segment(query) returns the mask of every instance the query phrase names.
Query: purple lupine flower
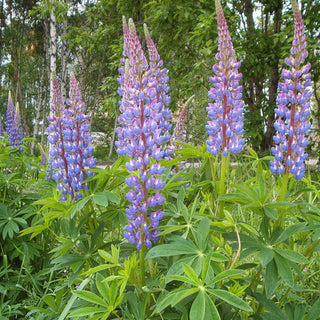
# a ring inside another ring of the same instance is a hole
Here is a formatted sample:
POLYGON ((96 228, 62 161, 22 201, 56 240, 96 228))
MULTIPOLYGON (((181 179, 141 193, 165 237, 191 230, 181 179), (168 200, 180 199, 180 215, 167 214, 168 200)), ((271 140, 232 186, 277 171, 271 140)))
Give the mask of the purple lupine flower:
POLYGON ((84 170, 88 167, 91 168, 95 165, 95 160, 92 156, 93 149, 90 145, 92 138, 89 132, 90 126, 88 123, 88 116, 83 113, 84 107, 74 74, 71 71, 70 80, 70 86, 69 99, 66 100, 70 107, 66 109, 63 102, 58 82, 55 76, 53 80, 53 98, 51 106, 52 115, 48 117, 50 124, 47 130, 50 134, 48 140, 52 146, 49 152, 49 163, 52 167, 54 180, 59 181, 57 188, 62 192, 61 200, 66 200, 67 195, 76 200, 82 197, 80 191, 88 188, 84 181, 88 175, 93 174, 84 170))
POLYGON ((214 85, 208 93, 209 99, 214 100, 214 103, 209 103, 207 110, 210 120, 206 126, 209 137, 207 141, 207 150, 215 156, 221 151, 224 156, 228 156, 229 152, 233 154, 240 152, 244 144, 242 137, 243 131, 243 108, 244 104, 242 100, 242 86, 238 83, 243 75, 237 71, 241 63, 236 61, 235 54, 220 1, 216 0, 216 7, 218 28, 219 40, 219 51, 216 55, 218 63, 214 65, 212 69, 215 74, 215 77, 210 77, 210 82, 214 85))
POLYGON ((186 123, 186 119, 188 116, 188 109, 186 104, 182 109, 180 113, 176 124, 174 129, 172 137, 174 142, 186 142, 186 129, 185 125, 186 123))
POLYGON ((279 83, 279 92, 277 98, 277 106, 274 112, 278 117, 274 125, 276 133, 273 138, 275 145, 271 150, 275 157, 273 161, 270 161, 270 168, 272 173, 284 174, 292 173, 297 180, 301 180, 304 175, 305 169, 304 163, 308 156, 305 149, 308 144, 306 133, 311 126, 308 120, 310 113, 310 100, 312 93, 310 86, 311 84, 310 63, 304 64, 305 60, 309 54, 306 48, 306 44, 303 20, 296 2, 292 0, 292 4, 294 17, 294 37, 291 50, 291 55, 284 60, 289 69, 283 69, 281 75, 283 82, 279 83))
POLYGON ((0 137, 4 137, 4 130, 1 120, 0 121, 0 137))
POLYGON ((15 143, 15 138, 12 134, 15 125, 14 121, 15 111, 15 107, 12 99, 11 92, 9 92, 8 99, 7 109, 6 116, 6 122, 7 136, 9 140, 10 146, 13 147, 15 146, 14 141, 15 143))
POLYGON ((19 147, 19 151, 23 151, 22 147, 20 146, 23 144, 23 140, 24 136, 22 127, 21 122, 21 120, 19 108, 19 104, 17 102, 14 117, 14 125, 11 129, 11 135, 10 140, 12 140, 14 148, 15 147, 19 147))
POLYGON ((160 178, 165 169, 156 162, 165 156, 165 144, 170 138, 169 131, 171 127, 168 121, 171 113, 166 106, 171 101, 167 94, 169 88, 167 84, 167 69, 162 69, 162 63, 148 32, 145 27, 150 60, 150 69, 141 46, 133 21, 129 18, 129 28, 124 18, 123 22, 124 38, 124 54, 127 59, 121 61, 122 65, 119 70, 120 75, 118 81, 120 85, 118 92, 121 97, 120 106, 121 114, 118 119, 120 126, 116 130, 118 137, 116 144, 118 155, 128 155, 131 159, 126 164, 127 170, 133 173, 126 179, 127 185, 132 188, 127 194, 127 200, 132 203, 125 211, 129 222, 124 233, 125 238, 139 249, 144 245, 149 248, 160 238, 157 228, 164 215, 164 211, 156 208, 163 204, 165 200, 160 191, 164 188, 165 184, 160 178))
MULTIPOLYGON (((85 171, 85 168, 93 168, 97 160, 92 156, 93 152, 93 148, 90 144, 92 140, 92 137, 90 133, 90 124, 88 121, 90 116, 84 114, 84 103, 81 98, 81 96, 75 76, 73 72, 70 73, 70 86, 69 97, 66 101, 70 108, 64 110, 65 116, 63 120, 64 124, 64 131, 63 133, 66 140, 65 147, 67 154, 67 160, 69 167, 69 177, 74 190, 78 191, 89 188, 84 181, 88 176, 92 176, 93 172, 89 171, 85 171)), ((80 192, 75 195, 76 200, 81 196, 80 192)))
POLYGON ((52 145, 49 151, 49 156, 47 174, 46 176, 48 180, 52 177, 55 180, 60 182, 58 186, 62 193, 60 200, 65 201, 68 193, 73 200, 74 194, 69 177, 69 171, 68 164, 66 158, 65 141, 64 134, 64 126, 63 122, 65 106, 62 100, 62 96, 57 78, 54 76, 52 81, 52 85, 53 95, 51 104, 50 109, 52 114, 48 117, 49 125, 47 129, 49 133, 48 142, 52 145))

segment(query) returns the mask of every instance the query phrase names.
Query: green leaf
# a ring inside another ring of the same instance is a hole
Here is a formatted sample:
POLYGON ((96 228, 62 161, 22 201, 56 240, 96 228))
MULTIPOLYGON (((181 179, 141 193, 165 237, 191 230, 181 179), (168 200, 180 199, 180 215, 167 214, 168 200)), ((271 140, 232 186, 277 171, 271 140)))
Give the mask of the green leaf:
POLYGON ((278 217, 278 215, 275 209, 272 208, 267 206, 264 206, 263 209, 264 213, 271 219, 276 220, 278 217))
POLYGON ((204 320, 205 310, 205 292, 202 290, 200 290, 200 291, 196 298, 193 302, 190 311, 190 320, 204 320))
POLYGON ((293 274, 290 266, 287 260, 277 253, 275 253, 275 257, 274 257, 277 267, 278 270, 282 279, 291 287, 293 286, 294 282, 293 274))
POLYGON ((200 250, 190 241, 188 241, 183 239, 183 241, 177 241, 173 243, 169 244, 158 245, 158 246, 151 248, 148 252, 146 256, 146 259, 150 259, 158 257, 167 257, 171 256, 187 254, 188 255, 192 254, 196 254, 200 250))
POLYGON ((265 284, 266 295, 268 299, 273 294, 276 289, 278 285, 278 273, 275 261, 272 259, 267 265, 266 267, 265 284))
POLYGON ((309 262, 307 258, 301 254, 297 252, 291 250, 275 249, 276 252, 284 258, 293 262, 303 264, 308 264, 309 262))
POLYGON ((55 310, 56 308, 55 298, 51 295, 47 295, 42 298, 42 299, 51 309, 55 310))
POLYGON ((96 286, 99 292, 103 298, 107 301, 109 301, 109 287, 107 283, 105 282, 103 282, 105 278, 99 273, 97 273, 96 278, 96 286))
POLYGON ((287 228, 280 234, 279 238, 275 240, 274 244, 278 244, 284 241, 290 237, 291 236, 298 232, 303 228, 304 228, 306 224, 304 223, 300 223, 292 225, 287 228))
POLYGON ((260 250, 260 260, 262 267, 264 267, 273 259, 274 255, 274 251, 272 249, 265 247, 260 250))
POLYGON ((228 258, 226 257, 222 254, 214 252, 213 254, 212 252, 211 258, 213 261, 218 262, 223 262, 228 261, 228 258))
POLYGON ((221 320, 219 313, 214 304, 211 298, 206 294, 205 295, 205 319, 216 320, 221 320))
POLYGON ((202 284, 200 279, 199 279, 197 275, 191 266, 187 265, 188 264, 183 264, 183 269, 186 275, 195 283, 196 283, 196 285, 200 286, 202 284))
POLYGON ((179 281, 186 283, 188 283, 192 285, 197 287, 198 285, 199 287, 199 282, 197 281, 195 281, 187 277, 179 275, 173 275, 169 276, 166 276, 167 281, 168 280, 179 281))
POLYGON ((251 312, 253 311, 249 305, 238 297, 232 293, 225 290, 217 289, 211 289, 207 288, 207 291, 217 298, 218 298, 224 301, 233 306, 245 311, 251 312))
POLYGON ((111 313, 106 310, 107 309, 96 307, 85 307, 71 312, 69 316, 73 318, 73 317, 77 317, 78 318, 91 315, 91 316, 97 313, 105 313, 109 315, 111 313))
POLYGON ((101 298, 97 295, 89 291, 83 290, 75 290, 77 291, 73 291, 73 294, 80 298, 89 302, 103 306, 107 308, 108 308, 108 304, 101 298))
POLYGON ((257 230, 252 226, 247 223, 241 222, 237 224, 241 225, 240 226, 248 232, 253 234, 257 236, 259 236, 259 234, 257 230))
POLYGON ((320 299, 318 298, 316 302, 313 305, 309 311, 307 317, 306 316, 305 320, 314 320, 319 319, 320 311, 320 299))
POLYGON ((92 197, 94 203, 100 206, 107 207, 108 205, 108 198, 105 194, 104 192, 101 192, 94 194, 92 197))
POLYGON ((244 273, 244 270, 236 269, 229 269, 231 270, 227 270, 223 271, 216 276, 206 285, 210 286, 222 280, 244 273))
POLYGON ((271 319, 276 320, 287 320, 287 319, 284 315, 279 307, 272 301, 268 299, 263 295, 258 293, 254 293, 252 294, 266 309, 266 310, 272 314, 273 318, 269 318, 271 319))
POLYGON ((207 218, 203 218, 200 222, 197 229, 196 234, 195 232, 196 240, 197 244, 202 251, 206 251, 205 250, 208 244, 207 238, 208 238, 210 227, 210 220, 207 218))
POLYGON ((178 289, 165 295, 163 299, 158 302, 157 303, 156 308, 153 314, 161 312, 164 309, 169 306, 169 305, 174 306, 182 300, 187 297, 199 291, 199 289, 197 288, 193 288, 189 289, 181 288, 183 289, 178 289))

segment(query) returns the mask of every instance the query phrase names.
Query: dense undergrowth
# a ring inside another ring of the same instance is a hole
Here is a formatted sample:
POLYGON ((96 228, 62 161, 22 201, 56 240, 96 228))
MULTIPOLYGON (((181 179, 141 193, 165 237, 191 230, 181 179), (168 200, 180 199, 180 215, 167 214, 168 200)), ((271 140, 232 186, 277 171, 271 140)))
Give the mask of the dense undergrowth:
POLYGON ((0 176, 1 203, 0 207, 1 257, 0 281, 1 299, 1 319, 220 319, 269 319, 316 320, 319 315, 319 225, 320 216, 318 175, 309 173, 300 182, 291 178, 283 200, 279 198, 283 177, 271 175, 269 168, 270 157, 261 158, 251 149, 230 161, 225 194, 221 195, 220 160, 205 151, 205 146, 198 148, 186 144, 179 152, 180 158, 162 162, 166 167, 163 177, 167 183, 164 189, 166 201, 163 206, 166 215, 160 227, 161 241, 148 251, 145 258, 143 279, 138 250, 123 239, 123 230, 127 220, 124 212, 129 203, 125 196, 129 189, 124 182, 128 174, 124 165, 125 159, 120 159, 104 169, 93 169, 96 174, 88 179, 89 188, 83 198, 75 202, 61 202, 54 182, 45 180, 45 168, 37 157, 9 148, 3 138, 1 142, 0 176), (171 170, 182 160, 188 160, 183 172, 171 170))

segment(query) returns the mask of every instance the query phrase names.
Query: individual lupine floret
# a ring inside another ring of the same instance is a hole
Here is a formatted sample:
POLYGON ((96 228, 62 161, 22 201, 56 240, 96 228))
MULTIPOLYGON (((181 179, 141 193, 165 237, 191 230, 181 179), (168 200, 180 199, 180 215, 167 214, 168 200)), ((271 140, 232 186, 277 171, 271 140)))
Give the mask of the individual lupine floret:
MULTIPOLYGON (((129 221, 124 235, 129 242, 136 245, 139 250, 144 245, 150 249, 152 242, 159 240, 157 228, 164 215, 163 211, 156 208, 163 204, 165 200, 160 191, 166 185, 159 177, 165 170, 157 163, 165 154, 164 144, 170 137, 167 131, 171 128, 167 123, 169 112, 165 106, 170 102, 166 92, 170 89, 166 87, 167 77, 166 72, 161 69, 160 57, 155 55, 154 51, 150 52, 150 69, 138 38, 133 21, 129 19, 129 29, 124 18, 124 53, 127 58, 125 65, 120 68, 120 76, 118 80, 121 86, 118 92, 122 97, 120 104, 121 114, 118 119, 120 125, 117 129, 118 139, 116 143, 118 155, 128 155, 131 159, 126 165, 127 170, 132 173, 126 180, 127 185, 132 188, 127 194, 127 200, 132 203, 126 210, 126 214, 129 221)), ((152 45, 147 36, 149 43, 149 51, 152 45)))
POLYGON ((240 152, 244 144, 242 137, 243 131, 243 108, 244 104, 242 100, 242 86, 238 83, 243 75, 237 71, 241 63, 236 61, 235 54, 222 8, 219 0, 216 0, 216 6, 219 40, 219 51, 216 55, 218 63, 214 65, 212 69, 215 74, 215 77, 210 77, 210 82, 214 85, 208 93, 209 99, 214 100, 214 103, 209 103, 207 110, 210 120, 206 126, 209 137, 207 141, 207 150, 215 156, 221 151, 224 156, 228 156, 229 152, 233 154, 240 152))
POLYGON ((284 81, 279 84, 279 92, 277 98, 277 106, 275 110, 277 117, 274 126, 276 133, 273 138, 275 145, 271 150, 275 157, 273 161, 270 161, 270 168, 272 173, 283 174, 292 173, 297 180, 301 180, 304 175, 305 169, 304 163, 308 156, 305 149, 308 144, 306 133, 311 126, 308 120, 310 113, 310 105, 309 101, 312 95, 311 86, 310 62, 304 65, 305 60, 309 54, 306 48, 306 44, 303 20, 296 2, 292 0, 292 4, 294 17, 294 37, 291 50, 291 55, 285 61, 288 68, 282 70, 281 76, 284 81))

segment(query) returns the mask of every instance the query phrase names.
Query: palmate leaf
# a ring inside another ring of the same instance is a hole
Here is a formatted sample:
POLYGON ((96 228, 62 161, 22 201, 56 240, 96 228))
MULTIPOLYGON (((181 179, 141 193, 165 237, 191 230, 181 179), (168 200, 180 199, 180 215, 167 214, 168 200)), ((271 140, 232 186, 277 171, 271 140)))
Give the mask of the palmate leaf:
POLYGON ((146 259, 150 259, 160 257, 168 257, 178 255, 192 255, 197 254, 199 250, 191 240, 186 240, 182 238, 178 239, 177 237, 173 243, 160 245, 154 247, 149 250, 146 256, 146 259))

